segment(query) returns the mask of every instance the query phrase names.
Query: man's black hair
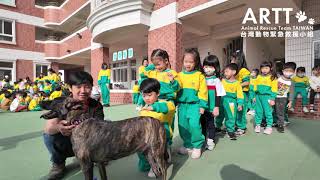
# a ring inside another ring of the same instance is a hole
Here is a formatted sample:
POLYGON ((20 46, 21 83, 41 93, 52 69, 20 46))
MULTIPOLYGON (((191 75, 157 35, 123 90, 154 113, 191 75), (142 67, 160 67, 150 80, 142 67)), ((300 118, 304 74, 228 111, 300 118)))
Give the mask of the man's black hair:
POLYGON ((71 86, 75 85, 88 84, 92 86, 93 86, 93 79, 91 75, 87 72, 83 71, 79 71, 71 73, 69 77, 68 84, 71 86))
POLYGON ((304 72, 305 73, 306 72, 305 67, 298 67, 297 70, 297 72, 304 72))
POLYGON ((159 81, 153 78, 150 78, 143 80, 140 86, 140 92, 143 93, 147 93, 156 92, 158 94, 160 90, 160 85, 159 81))
POLYGON ((238 73, 238 65, 234 63, 232 63, 228 64, 225 68, 226 69, 228 69, 236 71, 236 74, 235 75, 239 74, 238 73))
POLYGON ((286 62, 283 66, 283 70, 286 69, 291 69, 295 71, 296 69, 296 63, 294 62, 286 62))

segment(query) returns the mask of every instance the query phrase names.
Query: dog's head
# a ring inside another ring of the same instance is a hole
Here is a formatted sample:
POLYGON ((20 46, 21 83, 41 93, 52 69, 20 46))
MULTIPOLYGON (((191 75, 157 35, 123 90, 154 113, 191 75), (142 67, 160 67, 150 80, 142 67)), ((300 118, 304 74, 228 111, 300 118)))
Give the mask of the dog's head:
POLYGON ((57 98, 51 101, 45 101, 40 104, 43 109, 50 110, 50 111, 41 115, 40 118, 49 119, 56 118, 60 119, 64 119, 71 122, 76 119, 79 115, 83 114, 83 104, 82 102, 69 97, 65 97, 63 98, 57 98))

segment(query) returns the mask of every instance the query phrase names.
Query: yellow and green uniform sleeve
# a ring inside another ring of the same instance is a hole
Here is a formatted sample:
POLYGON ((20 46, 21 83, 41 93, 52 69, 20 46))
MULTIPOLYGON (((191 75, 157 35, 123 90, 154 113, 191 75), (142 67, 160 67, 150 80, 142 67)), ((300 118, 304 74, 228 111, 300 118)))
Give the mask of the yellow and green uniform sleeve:
POLYGON ((57 83, 59 80, 59 78, 57 74, 55 73, 51 73, 53 74, 49 75, 48 79, 49 79, 51 83, 57 83))
POLYGON ((0 96, 0 104, 3 99, 4 99, 5 95, 3 92, 0 96))
POLYGON ((31 99, 32 100, 30 96, 27 96, 24 101, 26 104, 30 103, 31 99))
MULTIPOLYGON (((250 70, 249 72, 246 68, 242 68, 239 72, 236 77, 237 81, 241 82, 240 83, 240 84, 245 82, 249 82, 250 80, 250 70)), ((249 86, 244 86, 243 89, 243 91, 247 92, 248 90, 249 92, 249 86)))
POLYGON ((40 100, 32 99, 30 103, 29 102, 28 110, 33 111, 31 110, 39 109, 40 108, 39 101, 40 100))
POLYGON ((176 94, 176 93, 179 89, 178 75, 176 71, 169 69, 166 70, 162 72, 154 71, 156 70, 146 71, 144 73, 145 77, 149 78, 153 78, 158 80, 160 84, 160 92, 159 99, 173 100, 175 98, 176 94), (168 74, 169 73, 170 73, 174 76, 174 80, 172 81, 170 81, 168 74))
POLYGON ((47 92, 51 92, 52 90, 51 86, 52 87, 51 85, 44 85, 43 91, 47 92))
POLYGON ((50 95, 49 100, 53 100, 54 99, 62 96, 62 91, 55 91, 50 95))
POLYGON ((255 77, 255 79, 251 78, 250 77, 249 91, 249 99, 253 99, 255 96, 254 87, 256 79, 255 77))
POLYGON ((199 103, 200 107, 205 108, 207 108, 208 104, 208 89, 206 83, 205 77, 204 76, 201 72, 197 71, 193 71, 191 72, 181 72, 178 74, 179 80, 180 91, 178 92, 177 101, 179 103, 199 103))
POLYGON ((112 70, 109 69, 105 70, 100 70, 98 76, 98 83, 99 85, 104 84, 108 84, 110 83, 111 71, 112 70))
POLYGON ((14 85, 14 90, 19 90, 19 84, 15 84, 17 85, 14 85))
POLYGON ((132 91, 133 89, 133 93, 139 93, 139 86, 138 85, 134 85, 132 91))
POLYGON ((275 99, 277 95, 278 89, 278 83, 277 79, 272 80, 270 75, 265 76, 259 75, 258 75, 257 79, 256 79, 254 87, 254 92, 255 90, 256 94, 263 95, 270 95, 272 100, 276 100, 275 99))
POLYGON ((294 81, 295 88, 308 88, 310 86, 309 79, 307 76, 302 77, 294 76, 292 79, 293 83, 294 81))

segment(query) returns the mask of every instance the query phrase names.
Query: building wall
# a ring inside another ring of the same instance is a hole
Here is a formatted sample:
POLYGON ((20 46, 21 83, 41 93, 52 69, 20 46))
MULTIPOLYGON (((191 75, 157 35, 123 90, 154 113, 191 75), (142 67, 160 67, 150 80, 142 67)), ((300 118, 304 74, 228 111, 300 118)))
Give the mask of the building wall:
POLYGON ((0 4, 0 9, 3 9, 15 12, 19 12, 20 13, 29 15, 43 18, 44 17, 44 13, 43 9, 35 7, 35 0, 15 0, 16 3, 16 7, 13 7, 0 4))
POLYGON ((178 8, 179 6, 178 10, 179 12, 183 12, 184 11, 192 8, 205 3, 209 2, 211 0, 179 0, 179 4, 178 8))
POLYGON ((249 69, 259 68, 261 63, 264 61, 271 60, 272 58, 272 53, 269 48, 267 44, 263 38, 244 38, 244 44, 245 48, 244 52, 246 57, 247 64, 249 69))

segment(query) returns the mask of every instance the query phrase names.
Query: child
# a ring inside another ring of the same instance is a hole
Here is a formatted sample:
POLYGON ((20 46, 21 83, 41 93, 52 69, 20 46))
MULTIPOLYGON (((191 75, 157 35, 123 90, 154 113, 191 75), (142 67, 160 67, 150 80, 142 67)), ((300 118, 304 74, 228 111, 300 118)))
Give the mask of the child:
POLYGON ((49 80, 45 80, 43 90, 47 95, 51 95, 50 94, 52 90, 52 87, 49 80))
POLYGON ((275 99, 277 94, 278 88, 278 84, 275 73, 273 73, 272 64, 270 61, 264 61, 260 66, 260 75, 257 76, 256 82, 254 86, 254 90, 256 94, 255 98, 252 101, 256 103, 255 116, 255 131, 256 133, 260 133, 261 129, 261 122, 263 117, 267 118, 266 119, 267 125, 265 131, 264 129, 264 134, 270 135, 272 133, 273 115, 272 116, 273 111, 272 106, 276 105, 275 104, 275 99))
POLYGON ((286 117, 287 111, 287 107, 290 108, 292 103, 293 98, 294 86, 292 83, 291 79, 294 74, 296 68, 296 64, 293 62, 288 62, 284 64, 282 74, 278 79, 278 91, 275 103, 275 112, 277 119, 277 129, 280 133, 284 133, 284 122, 286 117), (288 101, 288 94, 290 93, 289 104, 288 101))
POLYGON ((28 105, 32 99, 30 93, 28 93, 24 91, 22 94, 24 99, 25 104, 28 105))
POLYGON ((244 98, 243 109, 244 110, 236 112, 238 113, 237 117, 236 122, 237 129, 236 134, 240 136, 245 134, 246 130, 247 121, 246 118, 246 114, 248 109, 247 105, 249 101, 248 100, 249 92, 250 76, 250 72, 247 68, 247 66, 244 53, 238 50, 232 56, 231 63, 233 63, 237 64, 238 68, 238 73, 236 76, 236 80, 239 81, 242 87, 244 98))
POLYGON ((201 154, 201 149, 205 140, 203 135, 200 123, 200 117, 204 112, 207 107, 208 95, 208 91, 204 75, 199 71, 201 66, 200 62, 200 58, 199 54, 197 50, 192 48, 185 50, 183 60, 183 64, 184 70, 178 74, 180 87, 181 88, 177 95, 178 111, 178 116, 179 132, 181 137, 183 141, 183 146, 179 150, 179 154, 186 154, 191 153, 191 158, 196 159, 200 158, 201 154))
POLYGON ((204 59, 203 64, 203 70, 205 74, 206 78, 206 82, 208 90, 208 106, 205 111, 203 115, 201 117, 202 131, 204 136, 207 137, 206 147, 208 150, 212 150, 215 146, 215 129, 214 118, 218 116, 219 115, 219 111, 220 101, 221 97, 226 95, 226 93, 223 87, 219 78, 220 78, 220 65, 218 57, 214 55, 209 55, 204 59))
POLYGON ((294 112, 295 104, 296 99, 298 94, 301 94, 302 98, 302 102, 303 110, 304 113, 308 113, 309 111, 307 107, 308 99, 308 89, 310 84, 309 83, 309 79, 306 75, 305 77, 305 67, 298 67, 296 72, 296 76, 293 77, 292 80, 294 83, 295 84, 294 99, 292 103, 292 108, 291 106, 290 111, 294 112))
POLYGON ((12 102, 10 106, 10 111, 13 112, 20 112, 26 110, 27 110, 27 106, 24 101, 23 94, 22 96, 21 92, 17 92, 15 96, 15 98, 12 102))
POLYGON ((237 115, 237 111, 242 111, 242 107, 244 102, 244 99, 242 87, 240 82, 235 79, 238 69, 237 65, 233 63, 227 65, 224 70, 224 77, 225 77, 222 81, 223 86, 226 92, 226 96, 222 96, 222 107, 220 111, 219 115, 216 120, 216 124, 218 129, 222 128, 222 123, 225 117, 225 124, 229 138, 232 140, 236 140, 235 125, 235 123, 237 115))
POLYGON ((31 111, 40 111, 42 110, 40 106, 40 98, 38 94, 34 94, 32 99, 28 106, 28 110, 31 111))
POLYGON ((108 107, 110 106, 110 92, 109 87, 110 83, 111 71, 106 63, 102 63, 101 68, 98 75, 98 84, 100 88, 101 93, 101 97, 103 106, 108 107))
POLYGON ((12 101, 12 93, 8 92, 10 91, 6 91, 2 94, 4 94, 4 98, 2 99, 0 103, 1 103, 1 107, 0 107, 2 111, 8 111, 10 107, 10 105, 12 101))
POLYGON ((312 69, 313 76, 310 77, 310 85, 311 89, 310 94, 310 112, 313 113, 315 112, 314 103, 314 99, 316 95, 316 94, 320 94, 320 65, 316 66, 312 69))
POLYGON ((44 90, 44 82, 43 81, 39 81, 37 82, 38 90, 39 92, 44 90))
MULTIPOLYGON (((147 77, 144 75, 147 67, 148 67, 149 61, 148 63, 148 58, 146 57, 144 57, 142 61, 142 65, 139 68, 138 73, 139 71, 139 77, 138 84, 140 87, 141 82, 147 77)), ((143 100, 142 96, 138 96, 137 107, 136 109, 139 110, 141 105, 142 107, 143 105, 143 100)))
POLYGON ((53 100, 54 99, 62 96, 62 91, 61 86, 57 86, 54 92, 53 91, 49 97, 49 100, 53 100))
MULTIPOLYGON (((168 146, 169 146, 171 142, 172 132, 170 126, 170 122, 167 120, 171 120, 170 119, 169 115, 175 112, 175 106, 173 102, 171 101, 158 100, 158 98, 160 91, 160 84, 156 79, 150 78, 146 78, 140 85, 140 91, 143 97, 143 99, 146 104, 141 110, 139 116, 149 116, 154 118, 157 119, 163 123, 166 130, 166 134, 168 146)), ((139 162, 139 170, 142 171, 149 171, 148 176, 151 177, 155 177, 155 175, 150 167, 150 166, 146 158, 143 154, 139 153, 138 152, 139 162)), ((168 151, 169 159, 169 163, 171 160, 171 155, 170 150, 166 150, 168 151)))
POLYGON ((19 90, 19 83, 18 82, 14 82, 14 90, 17 91, 19 90))
POLYGON ((255 94, 254 89, 254 85, 257 77, 259 73, 259 69, 253 69, 250 75, 250 80, 249 91, 249 95, 248 106, 249 112, 246 114, 250 115, 254 115, 255 114, 254 105, 255 105, 252 101, 254 98, 255 94))
MULTIPOLYGON (((174 101, 176 96, 176 93, 179 89, 179 84, 177 74, 177 72, 168 68, 170 67, 169 57, 168 53, 164 50, 160 49, 155 49, 151 54, 151 60, 153 64, 150 64, 141 75, 142 78, 153 78, 158 80, 160 84, 160 86, 159 99, 169 101, 174 101)), ((175 113, 169 113, 171 114, 167 116, 171 119, 168 120, 172 130, 174 126, 173 122, 175 113)), ((141 104, 138 103, 138 106, 144 106, 144 102, 141 102, 141 104)))
POLYGON ((138 81, 135 81, 135 85, 133 87, 133 101, 132 99, 133 103, 133 104, 137 104, 139 99, 139 88, 138 81))

